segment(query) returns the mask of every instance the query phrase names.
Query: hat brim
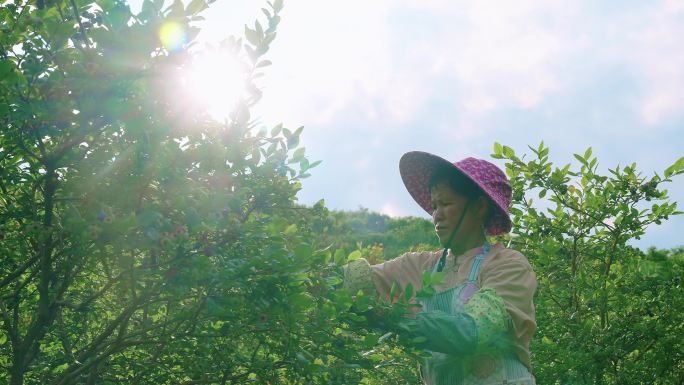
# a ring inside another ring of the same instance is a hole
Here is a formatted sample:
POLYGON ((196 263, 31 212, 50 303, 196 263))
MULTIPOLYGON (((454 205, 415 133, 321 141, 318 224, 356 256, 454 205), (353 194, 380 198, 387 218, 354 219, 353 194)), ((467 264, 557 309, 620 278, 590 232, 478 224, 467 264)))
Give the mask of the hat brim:
POLYGON ((420 151, 413 151, 404 154, 401 158, 399 163, 400 173, 404 184, 407 190, 418 205, 431 215, 433 211, 432 206, 429 188, 429 181, 436 169, 440 167, 446 167, 451 168, 457 171, 467 178, 480 188, 493 204, 492 207, 494 211, 485 226, 486 231, 488 235, 497 235, 508 233, 511 229, 512 225, 507 208, 502 207, 500 202, 498 202, 490 196, 484 186, 465 172, 452 163, 445 159, 429 153, 420 151))

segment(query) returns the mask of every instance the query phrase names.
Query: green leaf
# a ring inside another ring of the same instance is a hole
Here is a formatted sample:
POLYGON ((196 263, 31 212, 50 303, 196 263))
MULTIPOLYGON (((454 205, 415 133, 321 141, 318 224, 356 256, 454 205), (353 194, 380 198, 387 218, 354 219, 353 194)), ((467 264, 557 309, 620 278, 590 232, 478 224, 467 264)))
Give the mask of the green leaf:
POLYGON ((303 147, 301 148, 299 148, 293 153, 292 158, 292 162, 299 162, 304 157, 305 153, 305 148, 303 147))
POLYGON ((262 13, 263 12, 267 19, 273 18, 272 17, 272 16, 270 12, 270 11, 265 8, 261 8, 262 13))
POLYGON ((429 286, 428 287, 424 287, 417 293, 417 297, 422 299, 427 298, 428 298, 433 295, 436 294, 436 290, 433 287, 429 286))
POLYGON ((295 224, 291 224, 284 230, 284 234, 289 235, 294 233, 297 232, 297 225, 295 224))
POLYGON ((256 68, 260 68, 272 65, 272 62, 269 60, 261 60, 258 64, 257 62, 256 68))
POLYGON ((317 166, 323 161, 320 160, 318 160, 312 163, 308 166, 308 169, 311 169, 317 166))
POLYGON ((14 66, 13 62, 8 59, 4 60, 0 60, 0 80, 4 79, 5 77, 6 76, 14 70, 14 66))
POLYGON ((303 260, 307 259, 312 255, 313 251, 312 247, 310 245, 302 243, 302 244, 297 245, 294 249, 295 256, 299 259, 303 260))
POLYGON ((588 160, 591 157, 592 153, 592 148, 590 147, 585 151, 584 155, 584 159, 588 160))
POLYGON ((432 280, 432 276, 430 272, 428 271, 423 271, 422 276, 422 281, 423 287, 429 287, 431 284, 432 280))
POLYGON ((262 41, 264 37, 264 32, 262 27, 258 20, 256 21, 255 22, 255 29, 254 29, 257 34, 259 42, 260 41, 262 41))
POLYGON ((503 146, 502 152, 503 150, 503 155, 508 158, 513 158, 515 155, 515 153, 513 149, 507 146, 503 146))
POLYGON ((565 176, 568 172, 570 167, 571 167, 571 164, 569 163, 565 165, 561 171, 561 175, 565 176))
POLYGON ((398 286, 396 281, 393 281, 393 282, 391 286, 389 295, 390 299, 390 300, 394 300, 396 293, 398 289, 398 286))
POLYGON ((296 293, 289 298, 290 305, 301 310, 305 309, 314 305, 314 300, 309 294, 304 292, 299 292, 301 293, 296 293))
POLYGON ((375 334, 370 334, 366 336, 365 337, 363 343, 365 348, 369 349, 373 347, 377 344, 379 340, 379 336, 375 334))
POLYGON ((192 0, 188 5, 186 9, 186 12, 192 15, 194 15, 202 11, 207 8, 208 8, 208 6, 205 0, 192 0))
POLYGON ((588 164, 586 160, 581 156, 577 154, 573 154, 573 155, 575 158, 576 159, 583 164, 583 165, 588 166, 588 164))
POLYGON ((302 157, 300 161, 300 172, 303 173, 309 168, 309 163, 307 159, 302 157))
POLYGON ((431 284, 432 285, 437 285, 443 283, 445 272, 437 272, 433 274, 432 273, 431 284))
POLYGON ((667 179, 668 178, 673 175, 677 175, 684 172, 684 157, 681 157, 673 164, 664 171, 664 175, 667 179))
POLYGON ((244 30, 244 34, 248 41, 250 43, 255 46, 259 45, 261 40, 259 37, 258 33, 254 30, 250 29, 247 25, 245 25, 244 30))
POLYGON ((497 142, 495 142, 494 145, 494 154, 499 155, 501 155, 503 151, 503 148, 501 144, 497 142))
POLYGON ((311 363, 302 352, 297 352, 295 355, 298 360, 302 363, 306 365, 310 365, 311 363))
POLYGON ((156 12, 162 11, 161 10, 164 4, 164 0, 152 0, 153 5, 156 12))
POLYGON ((508 177, 512 179, 513 178, 517 176, 517 172, 508 164, 506 164, 505 168, 505 172, 508 177))
POLYGON ((257 166, 261 159, 261 153, 260 148, 255 148, 252 152, 251 161, 257 166))
POLYGON ((167 16, 167 17, 172 18, 182 19, 184 16, 185 10, 183 2, 180 0, 174 0, 174 1, 170 7, 170 11, 167 16))
POLYGON ((362 258, 362 254, 361 251, 357 250, 355 250, 347 256, 347 262, 349 262, 362 258))
POLYGON ((276 13, 280 12, 283 8, 284 4, 283 0, 275 0, 273 4, 273 8, 276 13))
POLYGON ((304 126, 300 126, 294 131, 293 135, 299 136, 302 132, 304 128, 304 126))
POLYGON ((293 135, 291 137, 287 139, 287 144, 288 148, 294 148, 298 146, 299 142, 299 136, 293 135))
POLYGON ((340 266, 346 263, 346 258, 344 250, 342 248, 338 248, 335 252, 333 258, 334 262, 336 266, 340 266))
POLYGON ((160 10, 156 8, 154 3, 150 0, 145 0, 142 2, 141 11, 146 14, 150 15, 154 13, 155 14, 160 10))
POLYGON ((410 300, 413 295, 413 287, 412 283, 408 283, 405 289, 405 300, 408 301, 410 300))
POLYGON ((413 344, 421 344, 427 341, 427 338, 423 336, 419 336, 415 337, 411 340, 413 344))

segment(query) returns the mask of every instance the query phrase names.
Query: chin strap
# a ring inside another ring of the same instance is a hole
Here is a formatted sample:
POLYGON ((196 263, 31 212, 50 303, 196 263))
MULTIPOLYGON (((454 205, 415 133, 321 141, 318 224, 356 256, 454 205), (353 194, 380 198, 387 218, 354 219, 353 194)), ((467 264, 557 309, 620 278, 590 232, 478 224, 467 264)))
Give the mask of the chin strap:
POLYGON ((471 202, 472 201, 468 200, 459 219, 457 224, 451 233, 446 243, 441 256, 438 262, 436 269, 437 272, 441 272, 445 265, 446 261, 446 257, 448 253, 449 247, 452 243, 454 239, 456 234, 460 228, 464 219, 471 202))

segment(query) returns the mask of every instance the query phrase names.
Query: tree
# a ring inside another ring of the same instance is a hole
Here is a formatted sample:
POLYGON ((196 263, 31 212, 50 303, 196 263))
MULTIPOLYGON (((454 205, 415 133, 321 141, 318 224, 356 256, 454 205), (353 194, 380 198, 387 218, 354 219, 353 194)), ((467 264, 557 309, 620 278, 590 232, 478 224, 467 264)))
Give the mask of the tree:
POLYGON ((332 253, 308 242, 307 228, 298 228, 291 214, 302 209, 294 204, 300 181, 316 163, 309 163, 298 144, 302 128, 292 130, 278 125, 268 132, 251 121, 249 110, 262 96, 255 81, 268 61, 262 59, 274 37, 283 1, 276 0, 263 10, 266 23, 245 28, 246 41, 229 37, 219 48, 236 57, 244 66, 248 90, 225 122, 214 121, 201 106, 192 103, 168 81, 191 64, 199 14, 207 5, 204 0, 194 0, 186 6, 177 0, 164 9, 162 1, 144 1, 141 13, 133 14, 123 1, 101 0, 80 4, 73 0, 28 2, 20 0, 0 8, 0 116, 3 126, 0 136, 0 329, 0 381, 15 384, 101 384, 114 383, 159 384, 298 383, 348 383, 359 375, 344 365, 368 366, 372 361, 361 356, 363 341, 349 330, 351 297, 330 287, 339 282, 327 263, 332 253), (184 34, 186 42, 175 46, 166 45, 157 32, 169 25, 184 34))
POLYGON ((664 185, 677 175, 684 173, 684 157, 662 172, 649 178, 638 174, 636 164, 608 169, 608 175, 599 174, 597 159, 590 148, 583 154, 574 154, 579 166, 554 167, 548 159, 549 149, 541 143, 537 148, 530 147, 535 156, 529 160, 517 156, 511 147, 495 144, 493 158, 506 159, 506 171, 514 188, 512 244, 529 258, 535 269, 540 285, 536 301, 538 329, 532 348, 538 370, 537 376, 541 384, 582 384, 627 383, 671 384, 682 382, 681 336, 677 330, 682 321, 681 312, 684 307, 677 273, 682 267, 681 250, 667 256, 652 251, 645 254, 627 243, 632 239, 639 239, 650 224, 659 224, 670 216, 679 214, 676 202, 669 201, 664 185), (541 201, 535 205, 532 195, 541 201))

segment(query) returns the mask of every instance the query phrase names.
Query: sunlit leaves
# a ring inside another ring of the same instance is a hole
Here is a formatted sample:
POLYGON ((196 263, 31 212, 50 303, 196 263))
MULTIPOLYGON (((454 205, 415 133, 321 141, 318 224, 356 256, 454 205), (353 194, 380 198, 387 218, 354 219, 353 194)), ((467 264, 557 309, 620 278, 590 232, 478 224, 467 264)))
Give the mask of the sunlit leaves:
MULTIPOLYGON (((1 295, 15 298, 5 311, 23 315, 4 327, 17 332, 0 334, 2 359, 15 353, 17 361, 28 363, 12 373, 28 382, 74 383, 104 378, 129 383, 177 383, 215 375, 246 379, 242 371, 251 366, 251 374, 274 383, 291 383, 303 369, 289 364, 295 355, 288 347, 294 337, 311 346, 325 346, 329 334, 309 335, 313 323, 324 325, 315 309, 328 321, 349 308, 352 298, 336 295, 329 287, 339 283, 339 276, 322 277, 329 255, 303 239, 312 231, 292 214, 301 209, 293 205, 303 172, 312 166, 298 146, 301 130, 256 131, 248 110, 260 98, 258 87, 251 84, 250 95, 226 123, 213 122, 169 102, 174 93, 161 87, 169 72, 188 59, 187 47, 198 31, 191 25, 206 6, 205 1, 173 2, 163 9, 161 1, 145 1, 140 14, 132 15, 127 4, 103 0, 96 7, 82 9, 75 23, 70 2, 51 2, 42 10, 23 8, 30 16, 30 35, 18 28, 3 37, 11 50, 23 43, 22 50, 3 52, 0 68, 0 101, 7 128, 0 137, 1 205, 0 240, 3 250, 1 295), (177 41, 163 49, 157 34, 164 21, 176 23, 177 41), (308 293, 320 281, 319 298, 308 293), (231 345, 232 354, 216 353, 231 345), (186 359, 201 356, 213 359, 186 359)), ((268 12, 268 29, 255 24, 259 45, 248 52, 250 60, 263 56, 274 37, 282 2, 268 12)), ((241 39, 229 39, 225 46, 234 54, 244 49, 241 39)), ((249 71, 271 64, 260 58, 249 71)), ((318 215, 326 213, 320 206, 311 210, 318 215)), ((21 13, 3 13, 3 17, 15 17, 21 13)), ((10 381, 5 370, 0 379, 10 381)))
POLYGON ((188 5, 186 8, 186 12, 189 14, 194 15, 204 10, 208 7, 206 0, 192 0, 188 5))
MULTIPOLYGON (((513 205, 511 209, 514 225, 511 243, 531 260, 540 284, 536 304, 539 329, 532 347, 533 357, 544 357, 543 362, 537 365, 537 379, 543 383, 565 382, 638 382, 639 372, 648 372, 649 364, 636 359, 638 354, 623 356, 622 352, 658 344, 659 338, 670 339, 672 334, 660 328, 646 315, 655 313, 642 305, 643 301, 653 304, 652 295, 640 291, 637 287, 672 284, 666 275, 651 275, 648 281, 643 280, 643 272, 651 265, 641 251, 630 246, 630 241, 643 235, 649 226, 658 224, 676 214, 676 202, 671 202, 663 185, 670 181, 669 177, 681 173, 680 160, 664 171, 664 179, 657 176, 645 177, 637 171, 637 164, 609 169, 605 174, 600 170, 598 160, 589 146, 583 153, 573 154, 580 167, 570 164, 556 168, 548 159, 549 149, 541 143, 538 147, 529 147, 534 154, 530 159, 525 155, 519 156, 495 143, 493 157, 506 160, 506 171, 513 187, 513 205)), ((674 370, 664 370, 659 383, 670 383, 674 370)), ((680 321, 671 315, 663 315, 666 323, 673 324, 680 321)), ((682 307, 681 301, 677 301, 677 309, 682 307)))
POLYGON ((664 172, 664 177, 668 178, 675 175, 680 175, 678 174, 684 173, 684 157, 680 157, 674 164, 667 168, 664 172))

